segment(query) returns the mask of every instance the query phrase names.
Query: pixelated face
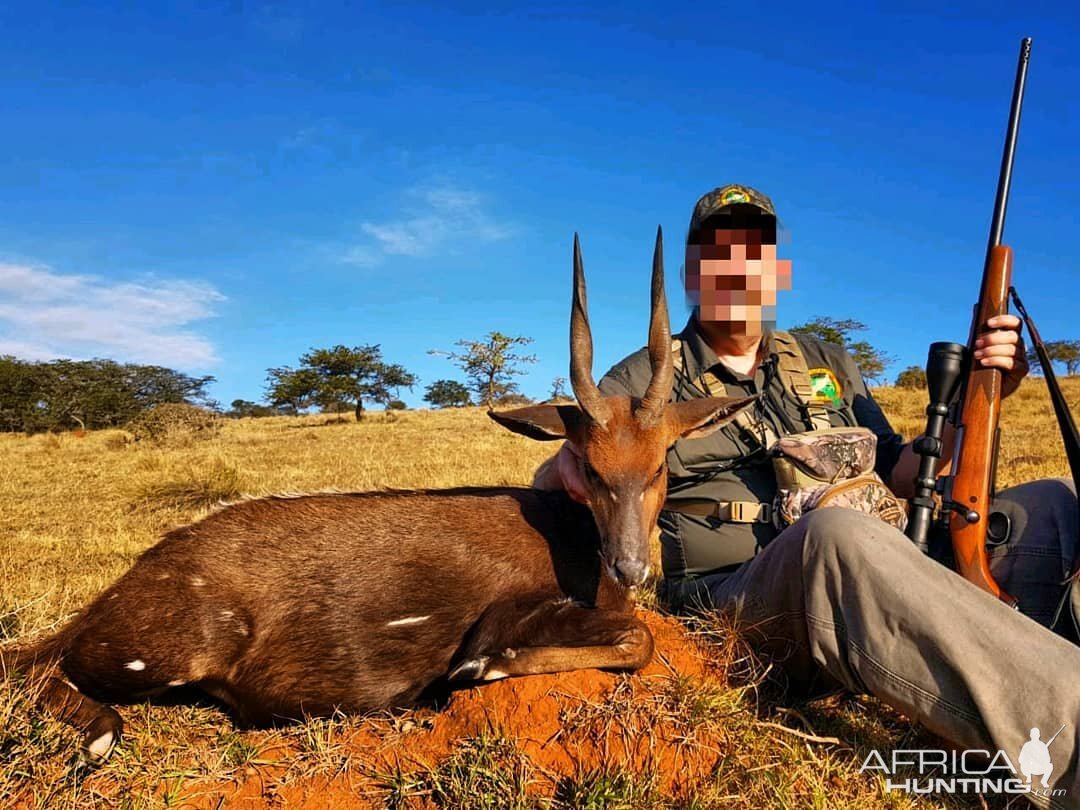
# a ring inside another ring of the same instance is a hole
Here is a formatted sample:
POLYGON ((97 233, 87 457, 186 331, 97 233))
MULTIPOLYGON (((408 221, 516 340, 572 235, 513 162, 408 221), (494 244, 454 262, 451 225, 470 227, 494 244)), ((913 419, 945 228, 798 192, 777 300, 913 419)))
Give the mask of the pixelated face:
POLYGON ((764 237, 760 229, 704 229, 696 242, 686 245, 685 284, 688 303, 698 309, 699 321, 726 323, 731 334, 759 335, 775 325, 777 291, 791 289, 791 260, 778 260, 776 245, 764 237))

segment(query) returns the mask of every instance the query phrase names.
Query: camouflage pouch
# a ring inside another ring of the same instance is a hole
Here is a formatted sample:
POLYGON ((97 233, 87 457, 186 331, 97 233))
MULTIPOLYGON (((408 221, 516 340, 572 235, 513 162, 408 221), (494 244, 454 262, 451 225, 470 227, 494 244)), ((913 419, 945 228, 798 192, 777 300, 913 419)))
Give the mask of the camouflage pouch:
POLYGON ((771 448, 778 489, 773 511, 775 521, 781 528, 793 523, 809 510, 833 506, 853 509, 871 514, 902 531, 906 528, 907 517, 903 502, 895 497, 874 470, 877 440, 873 432, 865 428, 829 428, 781 437, 771 448))

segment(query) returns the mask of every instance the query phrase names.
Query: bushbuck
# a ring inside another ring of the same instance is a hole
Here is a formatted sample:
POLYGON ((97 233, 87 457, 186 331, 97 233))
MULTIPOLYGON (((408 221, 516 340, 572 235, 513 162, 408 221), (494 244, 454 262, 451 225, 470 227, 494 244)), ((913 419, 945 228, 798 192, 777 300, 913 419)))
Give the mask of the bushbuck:
POLYGON ((571 379, 578 405, 537 405, 488 415, 509 430, 540 440, 570 439, 579 449, 590 505, 577 504, 564 493, 505 487, 268 497, 232 504, 191 525, 172 530, 56 635, 35 644, 1 651, 2 667, 23 669, 37 687, 40 703, 84 732, 79 758, 90 765, 104 762, 120 737, 122 718, 107 704, 146 699, 174 687, 195 686, 228 705, 242 724, 261 725, 308 716, 403 707, 457 683, 584 668, 635 670, 649 662, 654 644, 646 626, 634 617, 631 591, 648 577, 649 540, 666 492, 666 449, 679 437, 708 432, 731 420, 751 399, 712 398, 669 404, 673 371, 662 262, 662 234, 658 231, 653 263, 649 353, 654 375, 643 398, 603 397, 591 376, 592 348, 580 247, 575 234, 571 323, 571 379))

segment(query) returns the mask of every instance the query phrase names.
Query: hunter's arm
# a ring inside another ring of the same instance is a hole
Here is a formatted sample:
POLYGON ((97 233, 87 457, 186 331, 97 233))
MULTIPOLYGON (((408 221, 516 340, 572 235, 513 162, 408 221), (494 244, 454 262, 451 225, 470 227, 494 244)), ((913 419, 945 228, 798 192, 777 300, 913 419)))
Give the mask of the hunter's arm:
MULTIPOLYGON (((915 491, 914 482, 918 473, 920 458, 912 448, 912 443, 905 444, 888 480, 889 487, 898 498, 907 499, 914 497, 915 491)), ((956 431, 952 424, 946 423, 942 436, 943 447, 941 460, 938 470, 938 476, 950 475, 956 431)))

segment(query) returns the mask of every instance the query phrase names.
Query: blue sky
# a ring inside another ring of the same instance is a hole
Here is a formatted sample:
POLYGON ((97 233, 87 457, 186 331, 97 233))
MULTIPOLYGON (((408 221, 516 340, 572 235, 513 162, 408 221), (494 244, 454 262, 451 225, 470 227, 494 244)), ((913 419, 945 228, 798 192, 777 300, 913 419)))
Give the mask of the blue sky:
POLYGON ((425 383, 461 375, 447 360, 426 353, 493 330, 533 337, 539 361, 520 382, 526 395, 545 397, 553 377, 566 374, 571 239, 581 232, 596 347, 596 376, 646 339, 650 248, 657 223, 665 226, 669 297, 676 330, 687 318, 679 278, 686 221, 698 195, 727 181, 754 185, 773 197, 787 232, 780 256, 793 259, 794 289, 779 298, 781 327, 821 314, 867 322, 867 339, 899 358, 890 373, 923 361, 929 341, 965 338, 983 259, 1019 38, 1030 34, 1034 45, 1005 241, 1017 252, 1014 278, 1045 339, 1080 338, 1075 304, 1080 276, 1075 214, 1080 208, 1080 15, 1067 4, 918 4, 896 7, 784 4, 374 4, 233 4, 4 4, 0 9, 6 52, 0 68, 0 352, 30 358, 103 356, 215 375, 218 400, 260 399, 267 367, 292 364, 311 346, 375 344, 422 379, 405 401, 419 406, 425 383))

